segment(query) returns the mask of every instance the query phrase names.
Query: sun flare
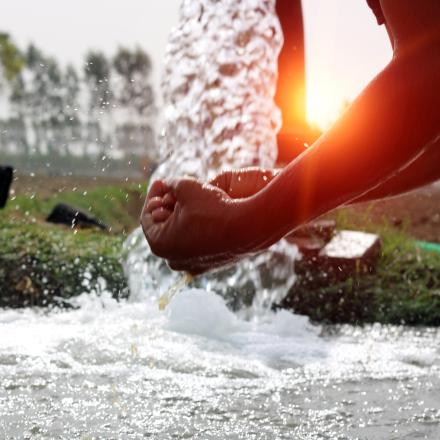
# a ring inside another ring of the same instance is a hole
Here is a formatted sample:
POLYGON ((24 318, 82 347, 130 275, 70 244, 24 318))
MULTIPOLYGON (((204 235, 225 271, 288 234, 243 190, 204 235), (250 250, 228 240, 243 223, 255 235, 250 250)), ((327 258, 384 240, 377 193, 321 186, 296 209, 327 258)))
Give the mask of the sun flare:
POLYGON ((340 97, 341 95, 339 91, 340 87, 336 82, 322 75, 311 74, 309 78, 307 92, 307 120, 310 125, 317 127, 322 130, 328 129, 339 117, 345 105, 340 97))

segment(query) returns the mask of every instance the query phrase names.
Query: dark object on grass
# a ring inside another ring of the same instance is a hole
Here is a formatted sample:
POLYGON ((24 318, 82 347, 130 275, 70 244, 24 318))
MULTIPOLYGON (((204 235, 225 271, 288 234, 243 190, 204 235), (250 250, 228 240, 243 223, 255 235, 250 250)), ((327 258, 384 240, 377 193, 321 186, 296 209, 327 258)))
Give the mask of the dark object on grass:
POLYGON ((5 207, 9 195, 9 191, 13 176, 13 168, 9 166, 0 166, 0 209, 5 207))
POLYGON ((327 284, 333 282, 339 282, 344 281, 350 277, 357 277, 374 272, 381 249, 381 243, 378 235, 355 231, 339 231, 332 239, 313 255, 304 254, 304 258, 296 263, 295 268, 298 275, 306 276, 313 283, 320 280, 327 284))
POLYGON ((103 230, 107 230, 109 229, 107 225, 82 211, 72 207, 66 204, 60 203, 55 206, 51 213, 47 218, 46 221, 51 223, 60 224, 66 225, 72 227, 77 227, 86 228, 97 227, 103 230))
POLYGON ((333 236, 336 230, 336 222, 333 220, 318 220, 306 224, 297 229, 286 237, 288 241, 295 238, 313 238, 323 240, 325 244, 329 242, 333 236))
POLYGON ((339 231, 331 240, 320 252, 317 259, 317 263, 330 275, 336 280, 343 281, 352 276, 357 276, 374 272, 375 267, 381 250, 381 243, 378 235, 363 232, 353 231, 339 231))
POLYGON ((326 244, 331 240, 335 233, 336 229, 336 222, 332 220, 318 220, 302 226, 290 234, 285 238, 288 242, 297 246, 304 258, 309 259, 317 257, 326 244))

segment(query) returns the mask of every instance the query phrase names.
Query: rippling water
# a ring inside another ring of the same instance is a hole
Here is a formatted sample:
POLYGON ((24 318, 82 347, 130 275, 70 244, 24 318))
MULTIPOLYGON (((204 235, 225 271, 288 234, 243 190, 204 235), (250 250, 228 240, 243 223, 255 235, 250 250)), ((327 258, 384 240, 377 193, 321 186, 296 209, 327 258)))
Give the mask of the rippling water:
POLYGON ((159 313, 155 300, 119 304, 107 297, 82 297, 76 302, 82 306, 76 311, 46 312, 29 310, 0 312, 0 438, 125 439, 138 438, 253 439, 440 439, 440 334, 438 330, 375 326, 360 328, 323 328, 310 325, 306 319, 283 311, 255 321, 245 321, 228 310, 219 296, 199 290, 188 289, 175 298, 165 313, 159 313))

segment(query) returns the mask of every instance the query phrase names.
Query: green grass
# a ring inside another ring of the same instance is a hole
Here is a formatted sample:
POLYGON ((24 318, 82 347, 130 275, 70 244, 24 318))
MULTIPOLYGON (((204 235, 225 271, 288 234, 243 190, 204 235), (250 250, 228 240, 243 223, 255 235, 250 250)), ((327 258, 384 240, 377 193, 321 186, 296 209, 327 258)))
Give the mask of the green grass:
MULTIPOLYGON (((84 292, 99 292, 104 283, 113 296, 120 298, 129 295, 121 263, 124 257, 122 247, 127 232, 137 226, 139 206, 142 202, 145 186, 130 185, 118 187, 100 187, 79 192, 75 191, 65 192, 43 200, 36 198, 21 196, 10 202, 6 210, 0 211, 0 306, 17 307, 27 305, 68 305, 68 299, 84 292), (73 230, 67 227, 46 224, 42 220, 57 202, 64 202, 87 211, 111 225, 113 230, 111 234, 96 230, 73 230)), ((373 223, 366 211, 362 215, 348 209, 335 213, 338 229, 356 229, 380 234, 382 242, 382 250, 375 272, 367 275, 355 276, 343 281, 332 281, 325 277, 309 280, 302 276, 290 291, 290 305, 296 312, 308 315, 315 321, 331 323, 345 323, 360 324, 373 322, 416 325, 440 325, 440 256, 438 252, 422 249, 403 232, 392 227, 386 221, 373 223)))
POLYGON ((113 232, 128 232, 139 225, 138 217, 140 213, 140 209, 146 190, 146 185, 134 185, 118 186, 97 187, 85 190, 69 191, 56 194, 47 198, 34 197, 31 195, 21 195, 10 200, 4 211, 0 215, 12 217, 17 217, 42 220, 48 215, 57 203, 66 203, 78 209, 82 210, 99 219, 110 226, 113 232))
POLYGON ((122 245, 125 238, 123 235, 112 235, 92 230, 76 230, 43 224, 38 222, 31 223, 21 220, 11 220, 0 213, 0 306, 17 307, 29 305, 41 306, 54 305, 67 305, 65 300, 85 292, 100 292, 104 285, 114 297, 121 298, 128 294, 126 282, 121 262, 123 258, 122 245))
POLYGON ((0 212, 0 306, 18 307, 28 305, 44 306, 51 305, 67 305, 66 300, 85 292, 99 292, 103 285, 117 298, 128 296, 127 286, 121 262, 124 257, 122 253, 122 245, 128 232, 139 225, 138 217, 146 189, 146 185, 130 185, 96 187, 85 190, 64 192, 45 198, 21 195, 10 200, 6 208, 0 212), (74 230, 69 227, 45 223, 44 220, 58 202, 63 202, 85 211, 103 221, 111 227, 110 233, 95 229, 83 230, 74 230))

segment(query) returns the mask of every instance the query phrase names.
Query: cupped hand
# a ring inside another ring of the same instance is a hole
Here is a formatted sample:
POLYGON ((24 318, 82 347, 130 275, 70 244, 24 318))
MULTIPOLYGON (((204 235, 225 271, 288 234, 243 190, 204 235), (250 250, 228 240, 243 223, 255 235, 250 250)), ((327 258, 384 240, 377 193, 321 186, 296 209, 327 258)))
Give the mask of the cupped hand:
POLYGON ((160 257, 167 259, 171 268, 175 270, 184 270, 194 274, 201 273, 216 267, 228 264, 238 259, 245 246, 249 230, 244 213, 243 204, 238 200, 233 200, 225 191, 218 187, 210 184, 203 184, 193 179, 183 179, 169 182, 159 181, 154 182, 150 190, 142 213, 141 220, 142 227, 153 253, 160 257))

